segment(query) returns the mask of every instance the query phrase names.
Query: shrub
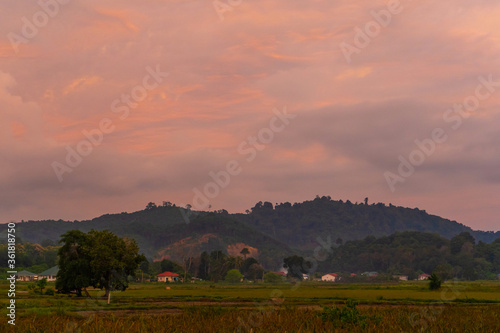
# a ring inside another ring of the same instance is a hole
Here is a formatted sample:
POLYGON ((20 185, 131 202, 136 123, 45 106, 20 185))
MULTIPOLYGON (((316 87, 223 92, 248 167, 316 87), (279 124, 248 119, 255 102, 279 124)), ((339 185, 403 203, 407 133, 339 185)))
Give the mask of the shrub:
POLYGON ((42 295, 43 293, 43 289, 46 287, 47 283, 47 279, 45 278, 42 279, 37 281, 38 282, 33 282, 28 285, 28 289, 34 293, 42 295))
POLYGON ((51 296, 55 295, 55 293, 54 289, 50 288, 47 288, 46 292, 45 290, 45 295, 51 295, 51 296))
POLYGON ((429 279, 429 289, 432 290, 437 290, 441 288, 441 286, 442 282, 440 278, 437 274, 433 273, 429 279))
POLYGON ((347 328, 351 326, 359 326, 363 329, 367 327, 369 320, 377 324, 381 321, 381 316, 371 316, 361 315, 356 307, 358 303, 350 299, 347 301, 345 306, 341 308, 337 307, 323 307, 323 312, 321 313, 321 317, 324 322, 328 321, 332 322, 334 327, 339 328, 347 328))
POLYGON ((233 283, 239 283, 243 277, 243 276, 239 271, 238 269, 232 269, 228 271, 224 279, 226 282, 233 283))
POLYGON ((280 275, 272 272, 269 272, 265 274, 263 278, 264 278, 264 282, 269 283, 278 283, 283 282, 284 278, 280 275))

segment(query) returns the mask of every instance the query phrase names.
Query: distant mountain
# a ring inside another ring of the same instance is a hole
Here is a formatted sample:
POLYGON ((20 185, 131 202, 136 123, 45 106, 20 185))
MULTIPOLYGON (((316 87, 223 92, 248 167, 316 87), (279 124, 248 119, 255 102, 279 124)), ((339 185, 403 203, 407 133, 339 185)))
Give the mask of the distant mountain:
POLYGON ((251 210, 250 214, 236 214, 238 219, 254 227, 264 233, 292 247, 296 247, 302 250, 311 250, 319 245, 317 238, 325 240, 327 236, 331 236, 332 242, 362 239, 369 235, 378 237, 404 231, 415 231, 435 233, 449 239, 463 232, 469 232, 478 241, 489 243, 500 237, 500 232, 475 231, 465 225, 436 216, 427 214, 424 210, 405 208, 381 203, 373 204, 354 204, 349 201, 336 201, 324 196, 300 203, 282 203, 275 206, 268 202, 259 202, 251 210))
MULTIPOLYGON (((449 239, 463 232, 468 232, 478 240, 489 243, 500 236, 500 232, 475 231, 462 224, 429 214, 422 210, 376 204, 354 204, 349 201, 335 201, 328 197, 318 197, 313 200, 300 203, 283 203, 275 206, 268 202, 256 204, 248 214, 229 214, 224 209, 217 212, 192 212, 168 203, 158 207, 151 203, 144 210, 131 213, 107 214, 91 220, 68 222, 60 220, 31 221, 18 223, 16 227, 17 236, 23 241, 38 243, 48 240, 58 241, 63 233, 69 230, 81 230, 86 232, 92 229, 101 230, 107 229, 120 236, 134 238, 138 243, 143 253, 150 259, 172 258, 177 259, 187 256, 196 256, 203 251, 221 250, 235 256, 245 246, 266 268, 275 269, 281 266, 283 257, 295 254, 308 254, 319 245, 318 236, 323 243, 329 235, 334 245, 371 236, 377 237, 405 231, 415 231, 435 233, 449 239)), ((0 225, 0 235, 6 233, 7 225, 0 225)))
MULTIPOLYGON (((236 219, 225 211, 216 212, 188 212, 186 209, 170 205, 150 208, 132 213, 108 214, 86 221, 76 221, 72 222, 48 220, 17 223, 16 230, 18 240, 40 243, 46 240, 59 241, 61 235, 69 230, 80 230, 86 233, 92 229, 101 230, 107 229, 121 237, 129 237, 136 240, 142 252, 151 260, 166 258, 178 259, 188 256, 197 256, 203 251, 222 250, 228 253, 239 253, 244 246, 249 249, 252 256, 256 257, 266 267, 276 267, 280 265, 283 257, 293 252, 288 246, 270 237, 263 234, 254 228, 236 219)), ((0 225, 0 234, 6 233, 6 225, 0 225)))

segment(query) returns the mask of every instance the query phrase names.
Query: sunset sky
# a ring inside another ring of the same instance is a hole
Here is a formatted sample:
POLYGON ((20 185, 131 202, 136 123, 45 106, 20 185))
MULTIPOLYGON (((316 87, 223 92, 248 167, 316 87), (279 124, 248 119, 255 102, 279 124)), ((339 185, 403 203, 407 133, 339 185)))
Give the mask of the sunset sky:
POLYGON ((325 195, 344 200, 377 202, 421 209, 481 230, 500 230, 500 3, 496 0, 454 1, 294 0, 144 0, 138 1, 98 0, 48 0, 45 9, 35 1, 4 1, 0 2, 0 222, 47 219, 81 220, 109 213, 142 210, 148 202, 168 201, 201 209, 208 199, 211 208, 243 213, 258 201, 299 202, 325 195), (219 175, 219 186, 213 181, 213 175, 219 175))

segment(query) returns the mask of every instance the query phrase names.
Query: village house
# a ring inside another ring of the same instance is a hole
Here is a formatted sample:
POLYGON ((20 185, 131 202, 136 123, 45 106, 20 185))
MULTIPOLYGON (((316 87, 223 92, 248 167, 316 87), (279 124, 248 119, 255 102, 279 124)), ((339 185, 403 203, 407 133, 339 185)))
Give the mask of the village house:
POLYGON ((45 278, 48 280, 46 281, 55 281, 56 279, 57 274, 59 270, 58 266, 57 265, 53 267, 48 269, 45 271, 39 274, 38 277, 39 280, 45 278))
POLYGON ((38 276, 35 274, 25 270, 18 272, 16 276, 16 280, 21 281, 33 281, 37 280, 38 276))
POLYGON ((402 281, 408 281, 408 276, 406 275, 394 275, 391 277, 398 279, 402 281))
POLYGON ((365 272, 360 275, 371 277, 376 277, 378 276, 378 272, 377 272, 371 271, 373 272, 365 272))
POLYGON ((167 271, 167 272, 162 273, 157 275, 158 281, 159 282, 174 282, 178 281, 179 277, 179 274, 167 271))
POLYGON ((324 281, 335 282, 337 279, 338 278, 336 273, 327 273, 329 274, 324 275, 321 277, 321 281, 324 281))
POLYGON ((431 276, 429 274, 423 273, 424 274, 420 274, 418 277, 419 282, 420 281, 429 279, 431 276))

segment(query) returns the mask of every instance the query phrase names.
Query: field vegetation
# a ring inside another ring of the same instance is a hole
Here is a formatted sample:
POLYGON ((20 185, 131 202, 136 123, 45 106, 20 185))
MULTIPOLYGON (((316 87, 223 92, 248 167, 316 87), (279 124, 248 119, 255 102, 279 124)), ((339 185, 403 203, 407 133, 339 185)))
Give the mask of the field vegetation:
MULTIPOLYGON (((102 290, 89 289, 90 297, 77 297, 73 295, 41 295, 29 289, 29 283, 18 282, 16 296, 16 326, 2 325, 2 331, 7 332, 214 332, 381 332, 413 332, 417 331, 436 332, 500 332, 500 281, 450 282, 443 283, 440 290, 429 290, 428 282, 410 282, 371 284, 350 284, 309 282, 305 281, 294 283, 223 283, 199 282, 190 284, 172 283, 132 283, 126 291, 113 291, 109 306, 102 290)), ((7 294, 7 285, 0 286, 0 293, 7 294)), ((6 304, 2 301, 2 317, 6 314, 6 304)), ((53 282, 49 282, 46 288, 54 288, 53 282)))

